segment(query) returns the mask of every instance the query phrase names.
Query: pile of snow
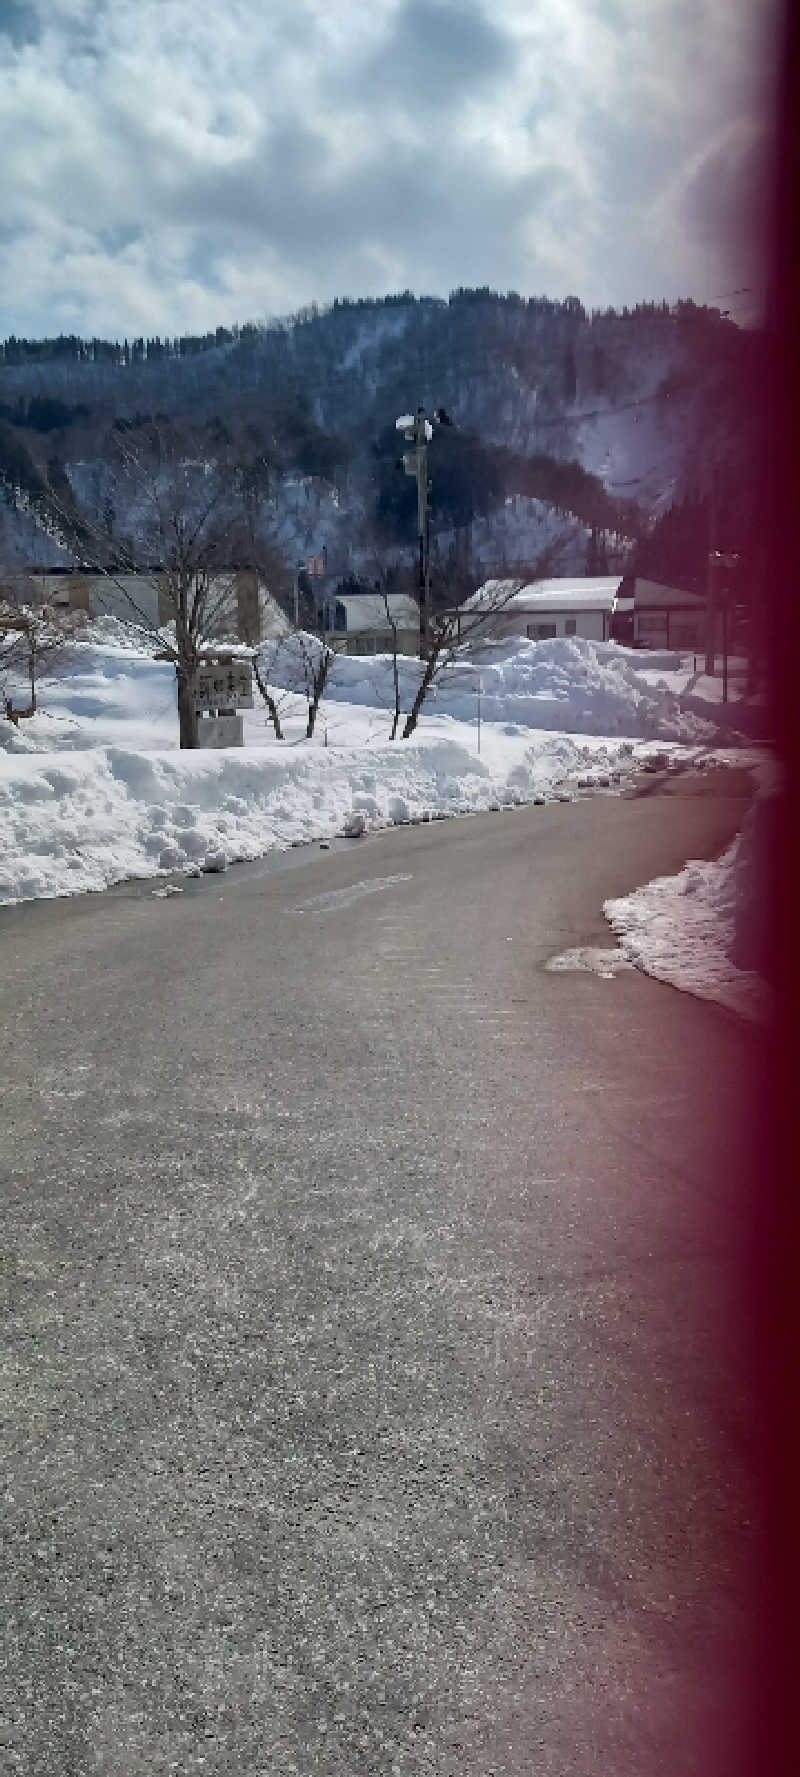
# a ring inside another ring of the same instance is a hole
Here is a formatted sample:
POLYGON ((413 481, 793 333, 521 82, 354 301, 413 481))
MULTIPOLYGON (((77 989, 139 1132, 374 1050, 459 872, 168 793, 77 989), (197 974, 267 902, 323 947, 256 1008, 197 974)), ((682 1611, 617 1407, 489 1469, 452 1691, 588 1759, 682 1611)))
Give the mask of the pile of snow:
MULTIPOLYGON (((285 739, 276 740, 260 697, 244 719, 245 747, 224 752, 181 753, 177 748, 176 680, 172 662, 156 660, 128 626, 108 617, 92 625, 59 677, 41 683, 36 717, 0 725, 0 902, 100 889, 124 878, 217 869, 276 849, 401 822, 572 797, 590 788, 612 793, 631 780, 658 740, 661 759, 690 760, 707 729, 679 711, 675 694, 657 675, 683 672, 681 659, 570 639, 536 644, 520 638, 460 654, 424 712, 412 741, 389 741, 393 700, 391 658, 337 656, 311 744, 305 740, 307 663, 318 659, 320 644, 308 636, 262 649, 262 660, 280 707, 285 739), (480 732, 476 720, 478 675, 482 684, 480 732)), ((400 660, 402 709, 408 710, 419 680, 420 661, 400 660)))
MULTIPOLYGON (((681 707, 682 689, 692 678, 692 657, 634 650, 573 637, 534 642, 522 637, 460 649, 433 688, 421 714, 420 734, 443 717, 474 725, 480 682, 482 724, 509 724, 528 730, 664 741, 687 745, 710 742, 716 731, 714 724, 681 707)), ((29 742, 43 749, 86 748, 96 745, 129 744, 147 751, 173 746, 177 739, 176 673, 170 661, 159 661, 131 627, 107 616, 91 625, 82 641, 73 646, 67 671, 39 686, 37 717, 25 723, 29 742)), ((321 719, 341 726, 348 708, 375 711, 382 734, 389 737, 394 699, 392 657, 337 655, 327 682, 321 719)), ((304 697, 309 663, 318 661, 320 644, 315 637, 302 635, 261 646, 261 673, 274 691, 295 699, 304 697)), ((404 716, 412 705, 422 669, 418 659, 401 657, 398 662, 401 707, 404 716)), ((257 710, 245 720, 245 744, 262 744, 263 708, 256 692, 257 710)))
POLYGON ((8 756, 0 781, 0 903, 102 889, 121 879, 213 870, 295 844, 404 822, 521 805, 533 800, 572 799, 562 784, 608 762, 608 752, 561 735, 532 746, 529 736, 509 736, 485 758, 445 732, 416 743, 400 741, 375 747, 273 746, 213 752, 146 752, 111 746, 90 751, 8 756))
POLYGON ((29 732, 29 726, 26 722, 21 727, 4 718, 0 718, 0 753, 4 752, 12 754, 27 754, 41 750, 41 743, 29 732))
POLYGON ((695 995, 714 1000, 750 1018, 763 1017, 768 987, 754 971, 740 971, 732 960, 735 920, 738 839, 718 861, 691 861, 677 876, 657 879, 626 897, 605 902, 604 912, 620 942, 624 957, 647 973, 695 995))
MULTIPOLYGON (((111 743, 167 747, 177 743, 177 693, 174 667, 168 662, 156 661, 128 637, 124 640, 112 639, 79 643, 71 650, 68 668, 51 679, 40 682, 37 692, 37 715, 20 720, 17 732, 28 750, 46 751, 81 750, 111 743)), ((22 750, 13 744, 8 750, 22 750)))
MULTIPOLYGON (((520 637, 461 648, 439 678, 425 707, 427 714, 448 715, 460 721, 475 721, 479 679, 481 684, 481 712, 483 721, 512 723, 529 729, 698 743, 712 738, 713 725, 681 709, 677 693, 655 677, 654 668, 662 657, 579 638, 559 638, 539 643, 520 637)), ((393 706, 392 659, 387 655, 367 657, 340 655, 335 661, 326 690, 326 699, 390 710, 393 706)), ((283 643, 266 645, 261 651, 262 669, 272 685, 296 691, 302 687, 309 653, 320 646, 311 637, 290 637, 283 643)), ((402 656, 398 661, 401 708, 409 710, 420 679, 420 661, 402 656)), ((680 656, 667 655, 672 669, 680 666, 680 656)))
POLYGON ((721 1004, 750 1020, 763 1021, 772 1009, 772 991, 764 973, 769 960, 770 872, 775 866, 775 827, 778 803, 773 774, 768 764, 758 770, 760 792, 735 840, 716 861, 692 860, 675 876, 659 878, 625 897, 606 901, 603 911, 618 939, 623 957, 648 973, 676 987, 721 1004))

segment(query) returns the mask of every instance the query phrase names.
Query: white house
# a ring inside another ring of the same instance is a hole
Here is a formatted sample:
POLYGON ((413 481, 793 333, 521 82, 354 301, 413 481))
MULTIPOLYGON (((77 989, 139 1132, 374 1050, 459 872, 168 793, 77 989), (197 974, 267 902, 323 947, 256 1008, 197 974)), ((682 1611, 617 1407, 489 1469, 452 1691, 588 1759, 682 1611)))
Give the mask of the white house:
POLYGON ((393 651, 393 623, 396 630, 398 652, 407 655, 418 655, 420 639, 420 611, 415 599, 407 594, 388 594, 386 603, 382 594, 361 593, 357 594, 342 594, 330 602, 334 647, 349 654, 370 654, 393 651))
POLYGON ((629 613, 629 626, 619 625, 618 640, 631 641, 634 645, 653 648, 698 649, 704 646, 706 630, 706 601, 701 595, 636 576, 626 582, 623 590, 631 596, 617 605, 619 609, 625 606, 629 613))
MULTIPOLYGON (((74 572, 30 574, 43 601, 58 608, 86 611, 93 618, 109 615, 123 621, 154 629, 169 622, 174 615, 156 570, 151 574, 100 574, 74 572)), ((212 575, 210 606, 215 612, 220 634, 235 634, 240 641, 253 642, 278 639, 291 629, 289 620, 260 578, 251 570, 231 570, 212 575)))
POLYGON ((576 636, 598 641, 613 640, 623 645, 654 648, 697 649, 704 645, 706 626, 706 600, 699 594, 639 577, 617 575, 592 578, 544 579, 516 588, 513 580, 489 580, 463 603, 458 612, 459 634, 466 639, 471 631, 499 637, 521 635, 537 641, 562 636, 576 636))
POLYGON ((520 635, 537 641, 564 636, 577 636, 600 641, 610 639, 612 619, 618 607, 622 575, 596 577, 543 579, 515 589, 516 583, 510 580, 489 580, 464 602, 458 612, 459 634, 466 638, 472 628, 476 632, 490 629, 493 636, 502 637, 520 635))

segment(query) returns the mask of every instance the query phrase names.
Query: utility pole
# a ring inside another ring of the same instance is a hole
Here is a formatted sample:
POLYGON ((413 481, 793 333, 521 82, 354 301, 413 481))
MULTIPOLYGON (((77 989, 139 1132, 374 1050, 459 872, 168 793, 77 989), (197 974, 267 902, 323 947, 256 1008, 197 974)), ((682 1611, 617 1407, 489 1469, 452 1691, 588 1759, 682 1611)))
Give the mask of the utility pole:
POLYGON ((727 704, 729 691, 729 651, 731 638, 732 618, 735 618, 736 607, 735 602, 742 556, 737 552, 721 553, 716 551, 715 560, 718 568, 724 568, 728 576, 721 587, 722 647, 723 658, 722 667, 722 701, 727 704))
POLYGON ((712 466, 710 484, 708 542, 706 588, 706 628, 705 675, 714 676, 716 653, 716 545, 717 505, 716 471, 712 466))
MULTIPOLYGON (((419 405, 415 415, 403 415, 396 422, 396 430, 402 430, 406 441, 412 448, 404 452, 402 459, 398 466, 417 481, 418 580, 420 615, 420 656, 427 659, 429 647, 430 623, 430 500, 431 484, 428 474, 428 445, 434 436, 434 428, 423 407, 419 405)), ((434 412, 434 422, 447 426, 452 423, 444 409, 440 408, 434 412)))
POLYGON ((747 697, 754 695, 760 681, 760 634, 759 623, 763 623, 766 580, 766 549, 762 542, 755 554, 749 553, 747 563, 748 580, 747 605, 748 637, 748 656, 746 690, 747 697))

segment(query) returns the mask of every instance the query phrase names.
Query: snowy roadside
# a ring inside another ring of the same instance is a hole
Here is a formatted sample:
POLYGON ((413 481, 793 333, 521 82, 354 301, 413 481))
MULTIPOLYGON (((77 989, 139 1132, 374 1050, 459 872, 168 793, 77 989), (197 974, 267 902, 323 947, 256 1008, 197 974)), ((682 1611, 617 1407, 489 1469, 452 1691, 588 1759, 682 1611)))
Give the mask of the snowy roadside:
POLYGON ((120 879, 226 868, 230 863, 255 859, 269 851, 360 830, 573 797, 589 789, 612 791, 630 778, 649 749, 589 741, 563 734, 484 734, 482 756, 464 742, 463 725, 440 718, 421 740, 373 745, 274 745, 215 752, 149 752, 112 746, 56 754, 34 752, 7 757, 0 783, 0 903, 103 889, 120 879))
MULTIPOLYGON (((16 726, 0 720, 0 904, 101 890, 125 878, 162 878, 217 870, 288 847, 403 823, 622 791, 646 765, 680 765, 726 755, 710 750, 714 729, 680 707, 679 693, 690 674, 691 660, 578 641, 487 643, 444 677, 412 740, 390 742, 392 675, 389 657, 338 657, 312 742, 305 740, 306 707, 291 644, 272 665, 271 687, 280 705, 284 739, 277 741, 262 704, 245 714, 243 749, 189 752, 176 749, 175 670, 143 649, 123 626, 104 621, 74 652, 67 672, 41 687, 40 713, 16 726)), ((679 877, 647 885, 605 909, 628 963, 756 1016, 768 992, 755 972, 734 965, 737 915, 749 839, 746 833, 717 864, 689 864, 679 877)), ((400 661, 402 707, 410 707, 420 663, 400 661)), ((735 753, 738 763, 753 764, 757 754, 735 753)))
POLYGON ((762 973, 768 951, 767 930, 771 900, 769 883, 771 828, 778 792, 775 771, 767 761, 752 767, 758 793, 741 831, 718 860, 692 860, 675 876, 658 878, 625 897, 607 900, 603 913, 617 936, 620 956, 643 971, 675 987, 723 1005, 748 1020, 761 1023, 770 1018, 774 991, 762 973))
MULTIPOLYGON (((708 736, 708 726, 683 716, 672 692, 643 678, 640 659, 614 647, 578 642, 488 644, 445 676, 411 740, 390 742, 392 675, 390 657, 337 657, 311 743, 305 737, 307 707, 302 691, 302 651, 295 639, 270 658, 270 684, 280 706, 284 738, 277 741, 260 700, 244 719, 244 747, 222 752, 177 750, 175 675, 170 662, 156 660, 127 627, 106 619, 74 648, 67 671, 41 686, 39 712, 17 726, 0 721, 0 901, 5 903, 102 889, 123 878, 215 869, 277 849, 341 834, 350 826, 378 827, 618 788, 630 779, 658 742, 661 752, 684 762, 708 736), (480 675, 482 721, 478 728, 477 682, 480 675)), ((421 669, 418 660, 399 661, 403 707, 409 708, 421 669)), ((644 663, 651 673, 676 659, 650 655, 644 663)))
POLYGON ((737 969, 731 955, 734 940, 737 861, 740 843, 738 838, 718 861, 692 861, 675 877, 657 879, 626 897, 605 902, 604 913, 617 936, 623 956, 646 973, 685 991, 717 1002, 751 1020, 760 1021, 768 1015, 770 996, 768 985, 756 972, 737 969))

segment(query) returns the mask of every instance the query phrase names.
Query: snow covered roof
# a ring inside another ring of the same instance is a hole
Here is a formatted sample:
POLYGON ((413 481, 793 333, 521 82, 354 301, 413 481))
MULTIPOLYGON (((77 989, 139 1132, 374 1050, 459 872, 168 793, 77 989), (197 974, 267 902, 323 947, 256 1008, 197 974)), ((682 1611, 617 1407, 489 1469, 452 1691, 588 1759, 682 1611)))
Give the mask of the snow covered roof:
POLYGON ((634 582, 634 602, 636 607, 676 607, 685 606, 695 609, 704 602, 703 595, 655 582, 649 579, 637 577, 634 582))
POLYGON ((613 610, 623 575, 612 576, 555 578, 535 581, 513 591, 514 581, 489 580, 467 599, 461 607, 462 611, 504 610, 540 612, 613 610))
MULTIPOLYGON (((361 594, 344 594, 337 597, 336 604, 344 607, 346 615, 346 627, 348 632, 370 630, 390 632, 391 625, 387 616, 383 595, 365 593, 361 594)), ((408 594, 388 594, 388 604, 392 619, 400 629, 415 629, 419 627, 420 617, 419 608, 415 600, 408 594)))

